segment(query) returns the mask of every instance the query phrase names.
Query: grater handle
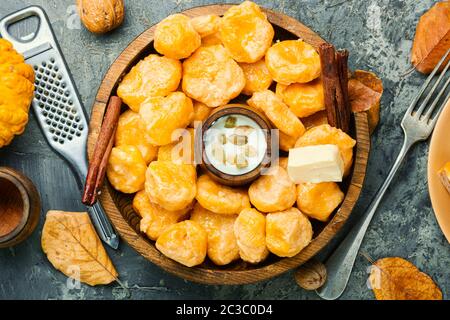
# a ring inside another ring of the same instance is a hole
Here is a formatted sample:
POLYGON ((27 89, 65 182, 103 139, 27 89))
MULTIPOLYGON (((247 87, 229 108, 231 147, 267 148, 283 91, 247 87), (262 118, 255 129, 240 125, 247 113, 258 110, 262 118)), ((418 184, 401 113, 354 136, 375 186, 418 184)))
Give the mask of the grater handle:
POLYGON ((31 47, 44 49, 47 47, 54 47, 53 34, 49 26, 48 19, 43 9, 38 6, 30 6, 7 16, 0 21, 0 33, 3 38, 13 43, 16 50, 23 54, 31 47), (15 23, 26 19, 33 16, 38 17, 39 19, 39 28, 29 41, 18 39, 11 35, 8 30, 9 26, 15 23))
MULTIPOLYGON (((119 243, 119 239, 116 232, 108 218, 106 213, 98 200, 93 206, 88 207, 89 213, 97 232, 102 240, 114 249, 118 249, 119 243)), ((86 157, 80 161, 76 161, 75 163, 71 163, 73 166, 77 175, 78 182, 82 191, 83 187, 83 183, 86 178, 88 170, 88 163, 86 157)))
POLYGON ((119 243, 119 239, 116 233, 107 217, 106 213, 100 203, 96 202, 93 206, 89 207, 88 208, 91 217, 94 222, 97 231, 104 242, 114 249, 118 249, 119 243))

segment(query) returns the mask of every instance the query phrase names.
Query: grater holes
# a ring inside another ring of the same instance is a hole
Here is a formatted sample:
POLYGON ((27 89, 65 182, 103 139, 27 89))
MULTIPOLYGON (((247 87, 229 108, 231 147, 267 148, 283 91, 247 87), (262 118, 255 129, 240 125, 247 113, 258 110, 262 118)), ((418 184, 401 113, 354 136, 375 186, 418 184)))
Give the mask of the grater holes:
POLYGON ((81 122, 81 118, 77 116, 77 110, 74 106, 74 101, 71 96, 71 92, 61 73, 59 73, 59 67, 55 64, 56 60, 54 57, 49 60, 44 61, 39 64, 32 66, 36 72, 36 90, 35 99, 41 109, 42 114, 45 118, 45 122, 49 127, 49 132, 53 140, 58 143, 63 144, 68 141, 71 141, 77 137, 81 137, 84 126, 81 122))

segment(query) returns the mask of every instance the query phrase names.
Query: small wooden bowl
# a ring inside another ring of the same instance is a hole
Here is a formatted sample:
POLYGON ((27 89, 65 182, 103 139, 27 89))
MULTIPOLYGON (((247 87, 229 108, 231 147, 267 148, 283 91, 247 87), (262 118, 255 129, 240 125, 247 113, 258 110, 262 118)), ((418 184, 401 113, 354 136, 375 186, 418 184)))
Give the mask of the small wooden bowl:
MULTIPOLYGON (((311 243, 297 255, 291 258, 279 258, 272 255, 261 264, 253 265, 241 261, 222 267, 217 266, 208 261, 201 265, 193 268, 186 267, 166 257, 157 250, 153 242, 140 232, 139 224, 140 218, 134 211, 131 204, 133 196, 123 194, 113 189, 110 185, 106 183, 99 198, 112 222, 124 240, 144 257, 169 272, 185 279, 196 282, 210 284, 233 285, 251 283, 268 279, 274 277, 299 266, 307 261, 321 250, 338 232, 349 216, 359 196, 364 181, 370 144, 370 140, 367 117, 364 113, 358 113, 353 116, 351 134, 357 141, 354 164, 351 174, 346 180, 342 187, 346 195, 344 201, 332 216, 328 223, 319 223, 313 222, 315 234, 311 243)), ((88 155, 92 156, 104 116, 106 106, 111 96, 116 94, 117 87, 124 75, 128 73, 135 64, 149 54, 156 53, 153 47, 154 25, 135 39, 121 54, 110 68, 102 82, 98 92, 92 109, 88 145, 88 155)), ((301 38, 316 48, 325 41, 311 30, 296 20, 286 15, 269 10, 263 9, 275 29, 275 40, 283 40, 301 38)), ((188 16, 193 17, 209 14, 223 15, 230 5, 211 5, 189 9, 182 13, 188 16)))
POLYGON ((200 134, 196 134, 195 149, 201 151, 202 162, 201 163, 202 167, 211 178, 222 184, 232 186, 242 186, 250 183, 259 177, 263 168, 268 167, 273 161, 272 156, 277 156, 277 154, 272 155, 271 149, 272 141, 278 139, 278 136, 273 138, 274 132, 271 131, 272 127, 268 119, 259 111, 247 105, 233 104, 217 108, 204 122, 200 134), (211 164, 206 154, 204 144, 204 134, 217 119, 228 115, 243 115, 255 121, 266 134, 267 149, 263 160, 255 169, 247 173, 240 175, 232 175, 221 172, 211 164))
POLYGON ((31 181, 27 177, 12 168, 0 167, 0 248, 4 248, 14 246, 28 238, 37 226, 40 214, 40 198, 37 190, 31 181))

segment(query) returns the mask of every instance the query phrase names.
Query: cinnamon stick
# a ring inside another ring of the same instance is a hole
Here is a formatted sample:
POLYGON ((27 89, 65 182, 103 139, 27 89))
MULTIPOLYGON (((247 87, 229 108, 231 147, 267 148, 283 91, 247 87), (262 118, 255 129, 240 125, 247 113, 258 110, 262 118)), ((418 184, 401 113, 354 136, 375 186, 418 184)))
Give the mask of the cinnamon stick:
MULTIPOLYGON (((116 132, 118 130, 114 130, 112 137, 110 140, 101 163, 100 166, 95 185, 94 195, 97 196, 103 184, 104 179, 106 174, 106 170, 111 152, 112 149, 114 144, 116 132)), ((96 199, 92 199, 91 202, 93 204, 95 203, 96 199)))
POLYGON ((347 133, 349 132, 351 114, 348 93, 348 58, 349 54, 347 50, 342 50, 336 53, 335 47, 328 43, 325 43, 319 46, 319 51, 322 69, 322 79, 324 90, 324 98, 328 122, 332 126, 340 129, 347 133))
POLYGON ((318 49, 321 61, 322 79, 324 90, 324 100, 326 108, 328 123, 334 127, 338 127, 337 109, 336 92, 336 88, 340 85, 339 82, 337 72, 336 55, 334 47, 330 43, 325 43, 320 45, 318 49))
POLYGON ((119 118, 122 102, 119 97, 113 96, 110 100, 106 110, 102 126, 96 143, 92 160, 89 165, 82 201, 85 204, 91 206, 97 201, 97 195, 103 181, 109 156, 113 145, 113 141, 119 118))

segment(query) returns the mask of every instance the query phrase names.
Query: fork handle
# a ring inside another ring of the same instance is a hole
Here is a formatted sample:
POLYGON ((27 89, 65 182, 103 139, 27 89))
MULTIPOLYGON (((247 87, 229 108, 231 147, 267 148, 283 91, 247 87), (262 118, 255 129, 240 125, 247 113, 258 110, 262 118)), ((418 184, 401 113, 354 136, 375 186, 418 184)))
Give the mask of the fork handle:
POLYGON ((321 288, 316 291, 321 298, 328 300, 333 300, 339 298, 345 290, 351 274, 360 246, 370 223, 384 195, 392 181, 396 173, 414 142, 405 137, 402 148, 385 181, 379 189, 363 217, 357 223, 348 234, 342 242, 329 258, 325 264, 327 269, 327 281, 321 288))

